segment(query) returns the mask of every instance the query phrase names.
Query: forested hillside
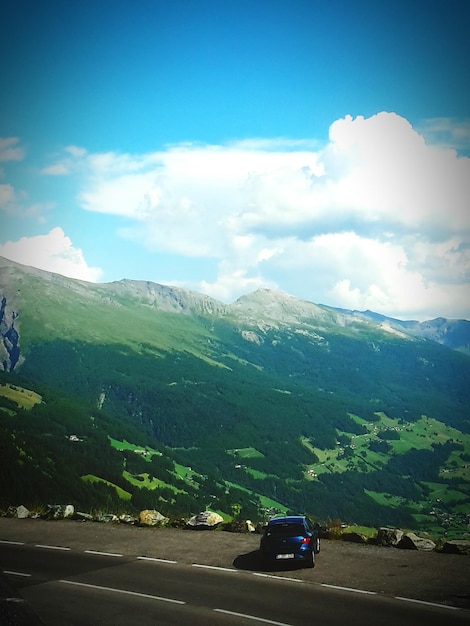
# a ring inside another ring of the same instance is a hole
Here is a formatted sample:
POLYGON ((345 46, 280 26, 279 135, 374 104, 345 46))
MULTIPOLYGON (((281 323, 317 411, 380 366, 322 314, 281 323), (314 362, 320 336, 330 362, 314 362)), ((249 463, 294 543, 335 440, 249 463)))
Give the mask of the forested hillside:
POLYGON ((304 511, 320 520, 337 519, 358 523, 447 528, 464 526, 469 508, 470 412, 470 360, 460 342, 458 351, 422 336, 414 325, 409 333, 365 316, 304 302, 277 292, 261 291, 226 306, 202 295, 143 282, 124 281, 96 286, 6 262, 1 271, 1 320, 3 370, 0 380, 0 429, 2 444, 3 505, 70 501, 84 509, 111 508, 125 510, 153 507, 182 516, 208 507, 257 519, 274 509, 304 511))

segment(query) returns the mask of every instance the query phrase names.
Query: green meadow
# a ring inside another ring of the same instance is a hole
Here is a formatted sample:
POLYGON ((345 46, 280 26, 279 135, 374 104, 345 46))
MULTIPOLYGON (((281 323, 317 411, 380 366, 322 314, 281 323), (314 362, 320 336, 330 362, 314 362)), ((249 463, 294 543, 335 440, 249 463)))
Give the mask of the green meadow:
POLYGON ((42 397, 34 391, 18 386, 11 384, 2 384, 0 387, 0 395, 12 401, 20 408, 30 410, 34 405, 38 404, 42 401, 42 397))

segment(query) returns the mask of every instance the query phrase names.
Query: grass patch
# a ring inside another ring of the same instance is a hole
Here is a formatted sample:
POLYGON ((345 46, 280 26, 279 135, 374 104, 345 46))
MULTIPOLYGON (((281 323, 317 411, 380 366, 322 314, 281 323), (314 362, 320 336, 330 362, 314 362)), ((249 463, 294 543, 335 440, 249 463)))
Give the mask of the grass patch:
POLYGON ((395 508, 402 507, 405 505, 409 508, 419 510, 420 508, 418 504, 410 501, 406 500, 402 497, 387 493, 380 492, 376 492, 365 489, 364 492, 376 502, 381 506, 395 508))
POLYGON ((252 447, 243 448, 237 449, 227 450, 227 453, 241 459, 258 458, 264 458, 264 454, 252 447))
POLYGON ((165 488, 170 490, 175 493, 187 493, 187 492, 174 486, 159 479, 154 477, 150 477, 149 474, 145 473, 137 475, 132 474, 124 470, 123 476, 129 483, 140 488, 146 488, 151 490, 155 490, 159 488, 165 488))
MULTIPOLYGON (((301 443, 318 457, 318 462, 309 465, 305 474, 306 479, 311 480, 317 475, 325 473, 342 473, 346 471, 357 471, 364 472, 377 470, 387 463, 391 456, 405 453, 414 448, 418 450, 431 450, 433 444, 441 444, 451 441, 461 444, 464 451, 470 450, 470 435, 465 434, 434 419, 424 415, 414 422, 408 422, 388 417, 384 412, 377 412, 378 420, 373 422, 368 421, 355 414, 349 414, 350 418, 367 429, 365 434, 358 435, 344 431, 337 430, 338 438, 347 437, 350 441, 346 444, 337 442, 336 448, 324 449, 316 448, 308 437, 301 438, 301 443), (398 433, 399 439, 387 441, 391 448, 389 454, 370 450, 371 445, 381 440, 378 434, 389 430, 398 433)), ((470 465, 462 460, 463 451, 453 451, 441 470, 440 476, 444 478, 458 478, 466 481, 470 481, 470 465)))
POLYGON ((23 324, 22 333, 26 344, 47 332, 50 340, 68 338, 69 342, 81 342, 86 335, 88 343, 104 345, 122 344, 133 353, 152 355, 158 358, 176 350, 199 358, 212 366, 227 368, 224 364, 211 358, 208 347, 213 335, 191 316, 180 315, 176 326, 173 313, 159 310, 148 297, 136 290, 134 285, 90 284, 83 286, 76 281, 64 279, 59 283, 50 283, 45 286, 40 279, 26 275, 22 283, 22 290, 31 306, 25 309, 22 315, 23 324), (122 333, 122 321, 128 311, 133 323, 126 326, 126 332, 122 333))
POLYGON ((124 441, 120 441, 108 436, 112 447, 119 451, 131 451, 142 454, 143 458, 149 462, 153 455, 162 456, 162 454, 156 450, 148 446, 140 446, 130 443, 125 440, 124 441))
POLYGON ((365 489, 364 492, 365 493, 381 506, 392 506, 396 507, 401 505, 403 500, 401 497, 395 496, 391 494, 382 492, 377 492, 365 489))
POLYGON ((244 468, 244 471, 252 476, 256 479, 264 479, 268 477, 268 474, 261 471, 252 469, 253 468, 244 468))
POLYGON ((185 481, 186 484, 191 485, 195 488, 199 488, 199 483, 193 478, 202 476, 196 472, 189 467, 181 465, 181 464, 174 462, 174 472, 171 472, 174 476, 181 480, 185 481))
POLYGON ((268 497, 262 495, 258 495, 259 499, 262 506, 267 509, 274 509, 279 510, 281 514, 286 514, 288 510, 286 506, 268 497))
POLYGON ((131 498, 131 494, 120 487, 111 482, 91 474, 88 474, 81 477, 84 482, 94 483, 95 482, 100 482, 105 484, 115 489, 119 498, 125 501, 129 501, 131 498))
POLYGON ((357 533, 362 535, 369 539, 375 538, 377 535, 377 529, 373 527, 364 526, 358 525, 350 525, 341 529, 341 534, 346 533, 357 533))
POLYGON ((0 395, 16 403, 21 409, 30 410, 33 406, 42 402, 42 397, 34 391, 10 384, 0 385, 0 395))
POLYGON ((429 501, 440 501, 446 504, 451 504, 463 501, 468 501, 469 497, 468 494, 444 483, 426 482, 425 484, 430 490, 429 501))
POLYGON ((14 411, 5 407, 0 407, 0 411, 1 411, 5 413, 12 417, 17 415, 18 414, 14 411))
POLYGON ((259 499, 261 506, 267 509, 272 509, 280 511, 281 515, 287 513, 288 509, 289 508, 273 499, 263 495, 256 492, 231 481, 224 481, 226 485, 230 487, 235 488, 251 495, 259 499))

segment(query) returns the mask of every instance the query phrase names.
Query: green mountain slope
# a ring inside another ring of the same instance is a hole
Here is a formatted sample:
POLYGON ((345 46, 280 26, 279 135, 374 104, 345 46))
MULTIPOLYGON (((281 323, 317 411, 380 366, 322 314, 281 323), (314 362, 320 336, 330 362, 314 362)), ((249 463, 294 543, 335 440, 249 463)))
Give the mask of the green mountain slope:
POLYGON ((261 290, 228 306, 196 293, 137 280, 95 285, 61 277, 3 260, 0 264, 0 329, 3 390, 0 394, 0 427, 8 454, 9 500, 75 497, 82 506, 99 506, 100 501, 136 507, 155 506, 182 514, 215 504, 228 515, 240 505, 252 519, 270 505, 309 512, 319 519, 336 518, 357 523, 460 527, 469 505, 469 401, 470 357, 420 335, 417 325, 399 327, 381 318, 344 312, 298 300, 280 292, 261 290), (41 394, 44 402, 23 409, 5 387, 14 384, 41 394), (18 467, 25 477, 40 472, 37 490, 24 488, 18 467), (154 451, 146 456, 133 452, 131 444, 154 451), (54 492, 54 476, 61 475, 54 492))

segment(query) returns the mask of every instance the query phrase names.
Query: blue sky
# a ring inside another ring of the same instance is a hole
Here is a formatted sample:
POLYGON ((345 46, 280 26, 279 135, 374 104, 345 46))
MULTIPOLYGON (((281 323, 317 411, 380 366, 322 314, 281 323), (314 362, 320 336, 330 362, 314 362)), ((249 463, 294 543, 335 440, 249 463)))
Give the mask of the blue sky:
POLYGON ((125 278, 147 280, 194 289, 228 303, 260 287, 279 289, 309 301, 353 309, 369 309, 404 319, 429 319, 438 315, 470 319, 470 76, 468 71, 470 3, 466 0, 324 2, 293 0, 209 1, 191 0, 15 2, 3 8, 0 66, 3 88, 0 103, 0 256, 95 283, 125 278))

